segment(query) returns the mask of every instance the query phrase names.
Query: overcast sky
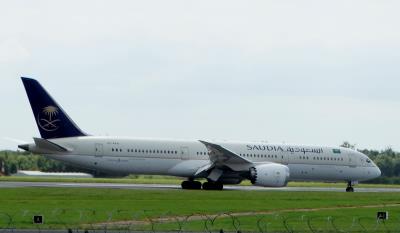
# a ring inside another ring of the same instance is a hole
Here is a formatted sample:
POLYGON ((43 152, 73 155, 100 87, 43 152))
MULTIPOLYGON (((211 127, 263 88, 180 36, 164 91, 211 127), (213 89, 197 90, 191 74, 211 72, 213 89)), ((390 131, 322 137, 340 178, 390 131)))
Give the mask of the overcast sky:
POLYGON ((319 1, 214 1, 69 1, 17 1, 0 1, 0 104, 1 108, 0 129, 0 149, 16 149, 17 143, 4 138, 11 138, 28 141, 39 135, 20 77, 25 76, 38 79, 82 129, 90 134, 140 137, 245 140, 322 145, 339 145, 346 139, 360 148, 383 149, 389 146, 400 151, 400 13, 400 1, 319 1))

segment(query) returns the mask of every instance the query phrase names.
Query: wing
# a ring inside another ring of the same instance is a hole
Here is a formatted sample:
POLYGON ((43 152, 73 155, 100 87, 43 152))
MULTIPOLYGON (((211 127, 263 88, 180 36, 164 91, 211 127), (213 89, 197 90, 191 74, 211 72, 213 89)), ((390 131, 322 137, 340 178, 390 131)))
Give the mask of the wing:
POLYGON ((209 154, 210 159, 213 165, 213 167, 219 168, 228 167, 235 171, 240 171, 247 170, 254 165, 253 164, 253 163, 245 158, 230 150, 220 145, 200 140, 199 141, 207 147, 209 154))

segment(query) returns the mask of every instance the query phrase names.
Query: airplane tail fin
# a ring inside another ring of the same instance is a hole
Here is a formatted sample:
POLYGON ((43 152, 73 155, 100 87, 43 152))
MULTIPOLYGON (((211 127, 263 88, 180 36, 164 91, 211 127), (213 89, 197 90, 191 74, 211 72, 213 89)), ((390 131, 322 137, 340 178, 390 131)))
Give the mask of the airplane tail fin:
POLYGON ((21 77, 23 83, 35 118, 36 122, 42 138, 47 139, 69 137, 83 136, 87 136, 70 118, 62 108, 57 103, 47 92, 41 85, 39 82, 31 78, 21 77))

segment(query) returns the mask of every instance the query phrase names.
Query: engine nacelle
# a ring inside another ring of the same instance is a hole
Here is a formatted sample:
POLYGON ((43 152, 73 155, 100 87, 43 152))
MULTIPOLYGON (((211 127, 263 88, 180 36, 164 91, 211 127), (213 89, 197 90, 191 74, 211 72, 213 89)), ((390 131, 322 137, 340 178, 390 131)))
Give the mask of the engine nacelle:
POLYGON ((282 187, 286 186, 290 175, 288 167, 284 165, 280 164, 277 164, 271 163, 269 164, 263 164, 250 168, 250 181, 251 181, 253 185, 257 186, 272 187, 282 187))

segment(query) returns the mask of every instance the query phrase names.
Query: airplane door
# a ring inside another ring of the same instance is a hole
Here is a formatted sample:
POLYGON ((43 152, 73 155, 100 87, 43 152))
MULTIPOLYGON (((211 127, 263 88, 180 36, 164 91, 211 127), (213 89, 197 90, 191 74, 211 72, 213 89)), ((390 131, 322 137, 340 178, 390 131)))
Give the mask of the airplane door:
POLYGON ((180 156, 182 160, 186 160, 189 159, 189 148, 187 147, 181 147, 180 150, 180 156))
POLYGON ((99 143, 96 143, 95 146, 95 156, 98 157, 102 157, 103 155, 103 144, 99 143))

